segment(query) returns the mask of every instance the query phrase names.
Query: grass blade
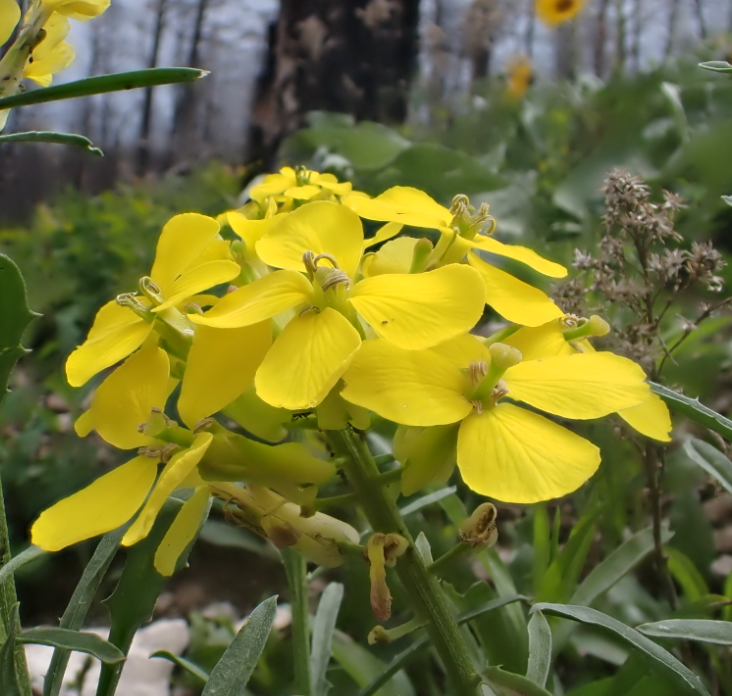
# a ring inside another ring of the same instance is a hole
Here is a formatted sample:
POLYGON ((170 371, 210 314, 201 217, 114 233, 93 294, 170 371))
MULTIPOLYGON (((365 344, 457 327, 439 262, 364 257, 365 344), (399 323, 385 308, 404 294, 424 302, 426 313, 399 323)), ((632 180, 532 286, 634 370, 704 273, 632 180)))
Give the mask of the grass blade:
POLYGON ((94 146, 91 140, 83 136, 75 134, 69 134, 45 131, 29 131, 4 135, 0 135, 0 144, 21 142, 28 143, 49 143, 67 145, 84 149, 96 156, 103 156, 102 150, 94 146))
POLYGON ((333 635, 344 592, 344 586, 339 583, 330 583, 322 594, 314 620, 310 661, 311 696, 326 696, 331 687, 326 678, 326 671, 331 658, 333 635))
POLYGON ((252 613, 247 622, 234 639, 213 670, 201 696, 238 696, 246 686, 264 649, 276 616, 277 596, 273 596, 261 603, 252 613))
POLYGON ((174 68, 157 68, 91 77, 63 84, 34 90, 0 99, 0 110, 99 94, 160 85, 190 82, 207 75, 207 71, 191 68, 174 68))
POLYGON ((187 672, 199 680, 204 684, 208 681, 210 675, 200 667, 192 662, 184 658, 165 650, 160 650, 151 654, 149 658, 156 658, 165 659, 180 667, 187 672))
POLYGON ((726 621, 708 620, 695 620, 672 619, 651 623, 643 624, 637 627, 638 631, 648 636, 662 638, 671 638, 723 645, 732 645, 732 623, 726 621))

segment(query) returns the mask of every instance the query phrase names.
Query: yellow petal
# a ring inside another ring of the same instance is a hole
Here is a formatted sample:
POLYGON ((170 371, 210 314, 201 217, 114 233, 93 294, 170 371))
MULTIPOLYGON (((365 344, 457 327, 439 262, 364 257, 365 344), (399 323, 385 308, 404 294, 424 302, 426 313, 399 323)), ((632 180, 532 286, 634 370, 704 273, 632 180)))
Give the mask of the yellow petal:
POLYGON ((257 253, 262 260, 271 266, 301 272, 306 270, 303 261, 303 253, 311 251, 316 255, 326 253, 335 257, 340 268, 353 278, 360 262, 364 238, 361 220, 347 207, 331 201, 317 201, 301 207, 286 216, 255 244, 257 253))
POLYGON ((201 325, 197 327, 188 357, 177 408, 184 423, 191 428, 199 421, 223 409, 252 385, 255 373, 271 344, 272 338, 271 321, 266 321, 236 329, 219 329, 201 325))
POLYGON ((418 239, 411 237, 402 237, 384 244, 375 254, 368 257, 368 265, 365 258, 362 269, 365 277, 387 274, 408 274, 411 268, 415 246, 418 239))
POLYGON ((637 431, 650 438, 664 442, 671 441, 670 433, 673 428, 669 411, 662 399, 652 392, 645 401, 636 406, 618 411, 618 415, 637 431))
POLYGON ((173 217, 165 225, 158 241, 155 260, 150 274, 155 283, 160 287, 164 295, 176 277, 189 268, 218 234, 220 226, 216 220, 207 216, 195 213, 185 213, 173 217))
POLYGON ((346 400, 371 410, 385 418, 404 425, 422 426, 439 425, 453 423, 465 417, 472 409, 472 405, 464 398, 463 393, 468 387, 467 376, 457 367, 431 351, 406 351, 384 340, 375 339, 364 342, 343 378, 346 385, 341 394, 346 400))
POLYGON ((484 281, 486 290, 486 303, 507 320, 516 323, 528 326, 538 326, 565 315, 548 296, 540 290, 521 281, 501 270, 486 263, 473 254, 469 254, 469 264, 479 271, 484 281))
POLYGON ((553 320, 539 327, 524 327, 501 342, 514 347, 520 351, 525 362, 541 358, 572 354, 578 351, 565 339, 558 320, 553 320))
POLYGON ((403 228, 403 224, 392 222, 388 222, 380 228, 372 238, 365 240, 364 245, 364 249, 366 249, 393 238, 399 234, 403 228))
POLYGON ((8 41, 15 27, 19 22, 21 13, 19 5, 16 0, 0 0, 0 46, 8 41))
POLYGON ((80 21, 85 21, 98 16, 104 12, 109 6, 111 0, 41 0, 41 4, 45 7, 73 19, 80 21))
POLYGON ((196 535, 206 511, 208 510, 210 495, 207 487, 201 487, 183 505, 165 535, 156 552, 154 559, 154 566, 161 575, 168 577, 173 575, 179 558, 196 535))
POLYGON ((89 411, 77 422, 79 435, 94 428, 105 441, 121 449, 129 449, 150 444, 153 440, 137 431, 138 426, 148 421, 152 407, 164 408, 168 393, 169 361, 167 353, 153 344, 149 344, 136 353, 104 380, 95 393, 89 411))
POLYGON ((480 275, 468 266, 451 264, 426 273, 408 275, 394 274, 376 276, 362 280, 352 289, 351 302, 358 312, 372 327, 376 334, 406 349, 420 349, 427 348, 469 331, 482 316, 484 305, 484 287, 480 275))
POLYGON ((219 328, 237 328, 258 323, 295 306, 312 301, 313 289, 311 284, 302 274, 292 271, 276 271, 265 276, 226 295, 210 310, 202 316, 193 314, 189 315, 190 320, 196 323, 219 328))
POLYGON ((510 398, 522 401, 547 412, 567 418, 582 419, 598 418, 622 409, 637 405, 649 398, 650 390, 645 381, 645 374, 640 366, 628 359, 608 352, 601 352, 550 357, 521 363, 508 369, 503 378, 509 390, 510 398))
POLYGON ((152 324, 146 322, 130 309, 119 305, 113 300, 102 307, 97 314, 93 325, 84 344, 71 353, 66 363, 66 374, 70 385, 76 387, 81 386, 97 373, 125 358, 138 348, 152 331, 152 324))
POLYGON ((212 440, 212 434, 204 432, 197 435, 191 447, 174 455, 165 467, 144 506, 140 514, 124 536, 121 543, 125 546, 131 546, 147 536, 160 510, 167 499, 185 480, 194 469, 205 453, 212 440))
POLYGON ((446 359, 459 368, 464 369, 471 364, 469 363, 483 361, 490 364, 491 359, 489 350, 479 338, 471 334, 464 334, 462 335, 433 347, 429 350, 446 359))
POLYGON ((230 211, 227 216, 228 221, 235 233, 243 239, 248 249, 254 251, 256 243, 276 225, 279 223, 284 215, 279 215, 259 220, 252 220, 235 211, 230 211))
POLYGON ((296 200, 309 200, 321 193, 321 190, 319 186, 311 185, 303 185, 301 186, 294 186, 284 191, 284 195, 292 198, 296 200))
POLYGON ((482 235, 477 235, 472 241, 472 246, 489 252, 498 255, 513 259, 522 262, 538 272, 551 277, 560 278, 567 276, 567 269, 561 265, 550 261, 542 257, 531 249, 521 246, 504 244, 493 238, 482 235))
POLYGON ((35 47, 32 54, 33 60, 32 64, 50 55, 56 47, 60 45, 68 35, 70 31, 70 22, 67 18, 57 13, 53 13, 43 27, 45 32, 45 36, 38 46, 35 47))
POLYGON ((87 487, 69 497, 62 500, 41 514, 31 529, 31 542, 47 551, 57 551, 83 540, 114 530, 127 522, 137 511, 145 500, 155 480, 158 464, 148 457, 138 456, 95 481, 87 487))
POLYGON ((438 229, 450 223, 453 217, 449 210, 435 201, 425 193, 417 189, 410 187, 397 186, 390 189, 373 199, 366 198, 362 195, 353 195, 347 196, 342 199, 343 204, 349 207, 362 217, 367 219, 388 222, 397 222, 404 225, 438 229))
POLYGON ((600 463, 600 451, 592 443, 539 415, 507 403, 501 403, 479 415, 473 412, 461 425, 458 437, 457 454, 458 467, 466 484, 477 493, 506 502, 527 504, 557 498, 574 491, 593 475, 600 463))
POLYGON ((198 293, 234 279, 239 275, 241 270, 238 264, 231 261, 219 260, 205 263, 190 270, 181 275, 168 287, 164 302, 151 311, 159 312, 184 300, 198 293))
MULTIPOLYGON (((262 182, 252 187, 249 194, 252 199, 260 202, 271 196, 283 193, 288 188, 296 184, 296 178, 294 170, 287 168, 290 170, 286 173, 272 174, 265 176, 262 182)), ((284 167, 281 172, 285 171, 284 167)))
POLYGON ((278 337, 257 372, 255 379, 257 394, 266 402, 273 406, 295 410, 315 407, 320 403, 344 373, 361 343, 359 334, 343 315, 329 307, 321 312, 308 312, 291 320, 278 337))

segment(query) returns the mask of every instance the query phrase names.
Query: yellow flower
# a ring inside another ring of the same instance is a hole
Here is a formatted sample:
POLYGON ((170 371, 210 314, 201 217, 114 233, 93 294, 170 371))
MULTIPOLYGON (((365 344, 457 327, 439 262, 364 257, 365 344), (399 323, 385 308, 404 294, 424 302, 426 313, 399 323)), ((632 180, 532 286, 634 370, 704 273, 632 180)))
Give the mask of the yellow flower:
POLYGON ((296 168, 284 167, 276 174, 267 175, 262 182, 252 187, 250 194, 251 199, 262 204, 270 197, 284 202, 293 201, 305 202, 316 198, 321 199, 325 198, 329 199, 349 193, 353 187, 350 182, 339 182, 335 176, 327 173, 323 174, 300 167, 296 168))
POLYGON ((229 294, 202 316, 191 315, 192 322, 223 329, 239 328, 260 322, 293 309, 295 313, 279 335, 257 371, 255 382, 258 395, 270 405, 294 410, 316 407, 341 377, 369 331, 405 349, 424 349, 450 339, 472 328, 481 316, 484 302, 484 287, 479 274, 468 266, 453 264, 426 273, 412 274, 387 274, 355 282, 364 246, 363 229, 358 216, 344 206, 330 201, 316 201, 303 206, 286 216, 256 243, 257 254, 267 264, 280 269, 229 294))
POLYGON ((531 60, 525 55, 515 57, 508 62, 507 69, 507 91, 510 96, 515 99, 521 99, 527 91, 533 79, 533 68, 531 60))
POLYGON ((536 0, 535 10, 538 17, 547 24, 553 26, 557 25, 574 18, 583 8, 588 0, 536 0))
MULTIPOLYGON (((598 317, 592 317, 589 321, 569 315, 535 328, 524 327, 503 341, 507 344, 516 347, 522 354, 525 360, 532 360, 554 356, 596 351, 588 339, 593 336, 600 336, 605 334, 609 328, 605 322, 598 317)), ((670 435, 672 424, 669 411, 662 399, 654 393, 650 393, 645 401, 638 405, 618 411, 618 415, 637 431, 650 438, 665 442, 671 441, 670 435)))
POLYGON ((158 242, 155 260, 150 277, 142 279, 140 285, 144 296, 122 295, 103 306, 98 313, 85 342, 72 353, 66 363, 67 379, 72 386, 81 386, 97 373, 126 357, 136 350, 154 330, 162 331, 168 327, 184 336, 193 337, 193 327, 178 308, 202 291, 235 278, 240 272, 239 266, 230 259, 229 244, 218 236, 219 225, 213 218, 193 213, 174 216, 165 226, 158 242))
MULTIPOLYGON (((486 288, 485 302, 510 322, 531 326, 538 326, 562 315, 561 311, 545 293, 481 259, 473 250, 481 250, 521 262, 538 272, 555 278, 564 277, 568 271, 560 265, 545 259, 526 247, 503 244, 482 231, 486 225, 491 233, 496 225, 485 205, 474 216, 465 196, 456 196, 451 209, 445 208, 420 190, 408 187, 393 187, 372 200, 363 194, 354 194, 344 197, 343 203, 366 219, 439 230, 441 238, 426 261, 426 268, 460 262, 467 256, 468 263, 480 273, 486 288)), ((404 268, 410 249, 419 241, 403 238, 386 243, 366 268, 366 274, 374 275, 380 264, 389 268, 394 272, 396 268, 404 268)))
POLYGON ((519 351, 502 343, 487 347, 475 337, 465 335, 427 351, 404 351, 380 339, 365 342, 344 376, 343 398, 397 423, 419 427, 446 425, 460 422, 457 438, 457 463, 465 483, 478 493, 508 502, 531 503, 565 495, 575 490, 594 473, 600 462, 600 452, 593 444, 542 416, 504 400, 505 396, 562 418, 593 419, 642 403, 650 394, 642 369, 630 360, 608 353, 575 354, 522 362, 519 351))

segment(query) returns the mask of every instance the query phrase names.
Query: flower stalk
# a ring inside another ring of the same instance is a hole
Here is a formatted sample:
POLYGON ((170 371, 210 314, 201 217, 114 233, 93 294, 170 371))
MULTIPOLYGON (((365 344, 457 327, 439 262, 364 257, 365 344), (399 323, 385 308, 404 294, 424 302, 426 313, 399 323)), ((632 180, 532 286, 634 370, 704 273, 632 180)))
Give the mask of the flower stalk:
POLYGON ((413 603, 413 608, 418 616, 426 621, 426 627, 434 646, 440 657, 457 696, 477 696, 479 681, 457 623, 446 598, 436 578, 431 575, 419 554, 399 510, 378 481, 379 471, 363 437, 350 430, 327 432, 330 443, 337 454, 346 458, 344 469, 367 519, 375 532, 399 534, 407 540, 409 545, 404 555, 399 558, 395 568, 400 579, 413 603))

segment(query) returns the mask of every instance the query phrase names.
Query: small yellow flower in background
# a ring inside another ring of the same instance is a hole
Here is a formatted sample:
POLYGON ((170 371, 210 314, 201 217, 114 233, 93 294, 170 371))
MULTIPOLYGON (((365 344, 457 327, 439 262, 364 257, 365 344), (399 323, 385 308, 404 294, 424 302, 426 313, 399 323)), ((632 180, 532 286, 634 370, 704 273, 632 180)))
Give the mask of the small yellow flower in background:
POLYGON ((533 79, 534 74, 532 62, 528 56, 522 55, 512 58, 507 65, 507 93, 514 99, 521 99, 526 93, 533 79))
MULTIPOLYGON (((535 328, 524 327, 509 337, 504 339, 505 343, 517 348, 522 354, 525 360, 533 360, 548 357, 596 351, 588 339, 594 336, 604 336, 609 330, 609 326, 601 318, 594 316, 588 320, 569 315, 535 328)), ((671 441, 672 422, 668 408, 658 395, 650 393, 645 401, 639 405, 618 411, 618 415, 637 431, 650 438, 664 442, 671 441)))
POLYGON ((251 199, 262 204, 270 197, 288 204, 289 200, 303 202, 315 199, 331 199, 335 196, 342 196, 350 192, 352 188, 351 182, 339 182, 335 176, 327 173, 323 174, 300 167, 296 168, 284 167, 276 174, 267 175, 262 182, 253 186, 250 192, 251 199))
POLYGON ((538 414, 502 400, 506 397, 565 419, 595 419, 644 402, 650 393, 643 370, 630 360, 608 353, 582 353, 522 362, 520 351, 504 344, 485 345, 474 336, 466 335, 427 351, 404 351, 380 339, 365 342, 344 376, 343 397, 397 423, 415 427, 442 426, 460 422, 457 437, 457 463, 466 484, 476 492, 507 502, 532 503, 562 496, 575 490, 595 472, 600 462, 600 450, 590 442, 538 414))
POLYGON ((363 229, 359 217, 345 206, 330 201, 315 201, 289 213, 256 242, 257 255, 268 265, 280 269, 229 294, 202 316, 190 315, 194 323, 222 329, 238 328, 257 323, 293 309, 295 313, 279 335, 257 372, 255 382, 258 395, 270 405, 295 410, 317 406, 341 377, 366 336, 366 329, 406 349, 426 348, 459 335, 473 327, 480 318, 485 300, 480 274, 468 266, 453 264, 426 273, 388 274, 356 281, 364 247, 363 229))
MULTIPOLYGON (((486 288, 486 303, 510 322, 531 326, 538 326, 563 315, 561 311, 545 293, 481 259, 473 250, 481 250, 518 261, 547 276, 558 278, 566 276, 567 272, 563 266, 543 258, 532 250, 522 246, 503 244, 489 235, 496 226, 485 205, 474 216, 465 196, 456 196, 450 209, 439 204, 419 189, 398 186, 392 188, 372 199, 360 193, 344 197, 343 203, 365 219, 438 230, 441 237, 426 261, 426 266, 458 263, 467 257, 468 263, 480 273, 486 288), (482 229, 487 226, 488 233, 482 229)), ((413 249, 418 240, 406 237, 386 243, 366 269, 366 274, 375 274, 377 261, 394 270, 409 257, 409 244, 413 249)))
POLYGON ((141 279, 142 297, 125 295, 111 301, 100 309, 85 342, 70 355, 66 364, 67 379, 72 386, 81 386, 97 373, 123 359, 135 351, 156 328, 156 322, 166 323, 175 330, 193 337, 193 328, 179 309, 197 294, 216 285, 230 281, 239 275, 240 267, 230 259, 229 243, 219 237, 219 224, 212 218, 192 212, 175 216, 165 225, 157 246, 156 255, 150 277, 141 279))
POLYGON ((536 0, 535 10, 539 19, 551 26, 555 26, 572 19, 583 9, 586 4, 587 0, 536 0))

